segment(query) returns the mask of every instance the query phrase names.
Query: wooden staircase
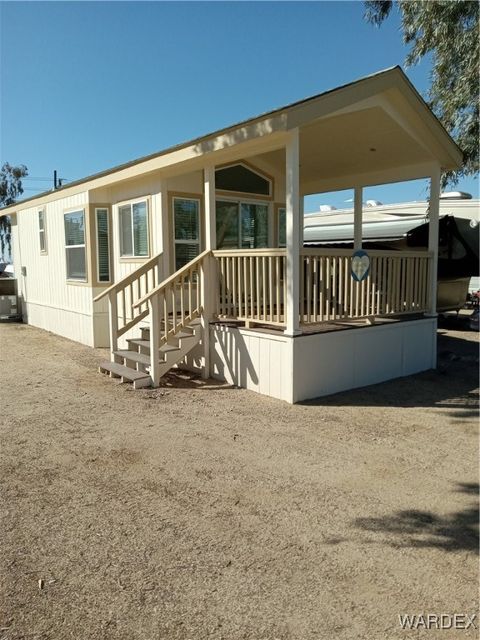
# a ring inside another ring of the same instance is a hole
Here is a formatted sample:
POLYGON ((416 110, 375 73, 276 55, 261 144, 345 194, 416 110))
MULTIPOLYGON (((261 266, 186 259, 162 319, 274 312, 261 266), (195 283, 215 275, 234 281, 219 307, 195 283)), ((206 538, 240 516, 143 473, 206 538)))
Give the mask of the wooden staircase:
POLYGON ((204 331, 204 327, 209 325, 205 310, 211 291, 207 292, 206 282, 212 258, 210 251, 206 251, 159 284, 158 260, 160 256, 156 256, 136 270, 107 289, 94 299, 95 302, 108 295, 109 303, 111 360, 99 363, 99 372, 108 374, 113 378, 120 378, 122 382, 131 382, 136 389, 148 386, 159 387, 160 378, 174 366, 179 364, 194 347, 201 342, 205 354, 208 348, 208 330, 204 331), (149 326, 139 326, 141 336, 126 338, 127 348, 118 348, 118 339, 141 323, 149 326))
MULTIPOLYGON (((151 375, 150 328, 141 328, 141 337, 133 339, 127 339, 128 349, 113 351, 115 361, 104 361, 99 364, 99 372, 108 374, 113 378, 120 378, 122 382, 131 382, 135 390, 152 385, 151 375)), ((202 329, 200 319, 196 319, 173 336, 158 349, 157 361, 159 366, 160 378, 168 372, 171 368, 180 363, 191 350, 195 346, 201 341, 202 329)))

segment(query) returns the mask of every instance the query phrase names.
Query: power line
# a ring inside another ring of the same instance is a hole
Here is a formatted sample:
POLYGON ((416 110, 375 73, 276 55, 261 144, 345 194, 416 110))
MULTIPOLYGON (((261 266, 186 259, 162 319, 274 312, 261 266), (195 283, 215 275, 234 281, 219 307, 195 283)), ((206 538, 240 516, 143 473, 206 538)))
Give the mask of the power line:
MULTIPOLYGON (((53 182, 53 177, 48 177, 50 178, 44 177, 38 177, 26 176, 21 179, 23 180, 44 181, 53 182)), ((62 180, 66 181, 70 181, 69 179, 63 178, 59 178, 62 180)))

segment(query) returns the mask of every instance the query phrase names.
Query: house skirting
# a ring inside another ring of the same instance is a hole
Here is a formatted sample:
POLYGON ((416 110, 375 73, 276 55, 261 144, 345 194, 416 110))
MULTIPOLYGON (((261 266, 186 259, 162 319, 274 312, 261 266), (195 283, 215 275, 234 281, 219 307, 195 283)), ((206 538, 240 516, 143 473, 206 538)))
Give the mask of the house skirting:
MULTIPOLYGON (((227 383, 292 403, 327 395, 417 373, 436 367, 436 318, 423 318, 410 321, 403 321, 293 337, 218 324, 210 326, 210 356, 211 376, 227 383)), ((198 371, 201 363, 200 347, 187 358, 186 367, 198 371)))
POLYGON ((34 326, 86 345, 89 346, 94 346, 94 339, 92 315, 81 312, 33 302, 26 302, 22 300, 22 305, 23 321, 34 326))

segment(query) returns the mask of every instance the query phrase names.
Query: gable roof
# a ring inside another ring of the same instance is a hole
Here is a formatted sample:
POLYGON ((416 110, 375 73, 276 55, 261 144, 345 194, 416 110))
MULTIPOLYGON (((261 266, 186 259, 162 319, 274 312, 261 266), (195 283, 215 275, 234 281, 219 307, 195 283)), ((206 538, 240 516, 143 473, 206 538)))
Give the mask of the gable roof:
POLYGON ((58 199, 58 194, 65 192, 84 184, 115 174, 120 174, 121 172, 193 146, 198 147, 204 144, 206 149, 211 150, 206 143, 212 142, 217 138, 234 131, 277 116, 285 116, 282 128, 286 130, 304 124, 313 118, 308 108, 316 102, 320 103, 325 101, 328 109, 328 99, 334 97, 340 97, 344 94, 362 86, 373 93, 387 87, 389 83, 402 86, 410 95, 421 115, 428 123, 429 127, 440 140, 448 155, 451 159, 450 166, 454 168, 461 166, 462 152, 430 109, 416 89, 399 66, 394 66, 351 82, 255 116, 201 136, 164 149, 68 183, 54 190, 49 190, 19 201, 6 207, 0 209, 0 215, 7 215, 22 207, 27 203, 46 198, 58 199))

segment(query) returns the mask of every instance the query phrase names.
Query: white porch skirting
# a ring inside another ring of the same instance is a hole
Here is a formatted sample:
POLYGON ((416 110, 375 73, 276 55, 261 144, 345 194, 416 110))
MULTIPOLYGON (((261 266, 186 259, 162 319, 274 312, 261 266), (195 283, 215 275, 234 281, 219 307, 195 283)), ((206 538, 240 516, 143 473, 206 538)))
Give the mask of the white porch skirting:
MULTIPOLYGON (((419 319, 294 337, 290 337, 222 325, 210 326, 211 376, 217 379, 292 403, 410 375, 436 367, 436 318, 419 319)), ((187 368, 198 370, 201 360, 200 351, 189 355, 186 364, 187 368)))

